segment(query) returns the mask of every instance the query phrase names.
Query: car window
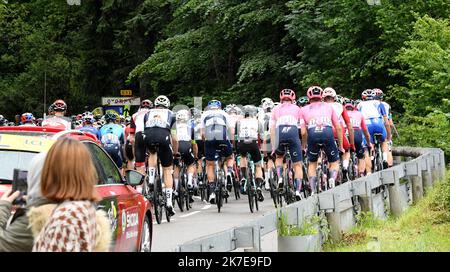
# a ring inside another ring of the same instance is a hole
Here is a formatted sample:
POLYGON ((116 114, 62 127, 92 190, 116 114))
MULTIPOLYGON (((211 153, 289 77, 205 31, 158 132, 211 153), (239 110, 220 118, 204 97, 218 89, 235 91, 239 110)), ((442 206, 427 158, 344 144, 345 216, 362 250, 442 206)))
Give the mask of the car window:
POLYGON ((92 143, 86 142, 85 143, 91 153, 93 157, 94 163, 98 173, 99 179, 99 184, 115 184, 122 183, 122 179, 120 173, 114 163, 106 153, 98 146, 92 143))
POLYGON ((14 168, 22 170, 28 171, 29 165, 32 159, 37 153, 19 151, 9 150, 0 150, 0 183, 10 183, 13 179, 14 168))

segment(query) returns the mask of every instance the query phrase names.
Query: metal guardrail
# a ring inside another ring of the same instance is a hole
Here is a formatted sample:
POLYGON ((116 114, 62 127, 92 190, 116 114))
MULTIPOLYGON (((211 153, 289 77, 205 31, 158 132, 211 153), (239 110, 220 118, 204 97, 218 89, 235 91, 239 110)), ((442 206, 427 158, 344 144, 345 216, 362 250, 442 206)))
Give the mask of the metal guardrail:
MULTIPOLYGON (((416 203, 431 186, 437 181, 444 178, 445 172, 445 159, 443 150, 431 148, 396 147, 393 150, 393 156, 415 157, 415 158, 379 172, 348 182, 326 191, 303 200, 281 208, 281 212, 287 214, 288 223, 300 225, 309 217, 319 214, 320 212, 325 213, 330 229, 330 235, 332 239, 339 240, 343 232, 347 231, 356 224, 356 215, 362 211, 371 211, 376 217, 384 219, 388 212, 398 217, 412 203, 416 203)), ((178 245, 175 251, 180 252, 226 252, 244 248, 247 251, 261 251, 261 237, 267 234, 277 230, 277 210, 248 223, 217 233, 209 235, 178 245)), ((322 236, 322 242, 327 238, 322 236)))

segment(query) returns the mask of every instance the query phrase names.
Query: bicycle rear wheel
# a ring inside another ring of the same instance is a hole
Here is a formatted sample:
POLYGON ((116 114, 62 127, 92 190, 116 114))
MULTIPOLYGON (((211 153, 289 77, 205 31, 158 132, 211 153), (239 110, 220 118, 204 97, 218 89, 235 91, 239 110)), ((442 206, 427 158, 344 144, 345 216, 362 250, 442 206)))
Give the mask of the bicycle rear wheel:
POLYGON ((273 175, 273 171, 272 174, 272 176, 269 176, 268 180, 270 188, 270 194, 274 204, 275 208, 277 208, 278 204, 278 196, 277 192, 275 188, 273 175))
POLYGON ((155 179, 154 185, 153 198, 154 202, 153 204, 154 206, 155 218, 158 224, 161 224, 162 219, 163 207, 164 204, 162 202, 163 197, 160 177, 158 175, 155 179))

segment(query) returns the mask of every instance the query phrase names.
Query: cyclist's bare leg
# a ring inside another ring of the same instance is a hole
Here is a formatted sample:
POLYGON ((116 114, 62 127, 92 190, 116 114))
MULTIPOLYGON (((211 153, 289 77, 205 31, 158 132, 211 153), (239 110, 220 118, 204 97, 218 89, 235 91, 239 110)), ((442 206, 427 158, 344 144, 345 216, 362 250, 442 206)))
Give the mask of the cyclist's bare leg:
POLYGON ((383 161, 389 162, 388 161, 388 156, 389 150, 388 141, 384 141, 384 143, 383 141, 381 145, 383 156, 383 161))
POLYGON ((215 178, 214 167, 214 161, 210 161, 206 160, 206 168, 208 183, 213 183, 215 178))
POLYGON ((364 157, 366 172, 367 175, 371 174, 372 170, 372 166, 371 157, 368 150, 366 150, 365 153, 365 159, 364 157))
POLYGON ((359 176, 362 176, 366 168, 366 156, 367 158, 366 153, 363 159, 358 159, 358 172, 359 176))
POLYGON ((195 164, 194 162, 193 164, 192 164, 187 167, 188 181, 188 187, 193 186, 193 177, 196 169, 195 164))
POLYGON ((247 159, 246 157, 242 156, 241 155, 240 164, 241 167, 240 168, 242 172, 242 178, 247 178, 246 175, 247 159))

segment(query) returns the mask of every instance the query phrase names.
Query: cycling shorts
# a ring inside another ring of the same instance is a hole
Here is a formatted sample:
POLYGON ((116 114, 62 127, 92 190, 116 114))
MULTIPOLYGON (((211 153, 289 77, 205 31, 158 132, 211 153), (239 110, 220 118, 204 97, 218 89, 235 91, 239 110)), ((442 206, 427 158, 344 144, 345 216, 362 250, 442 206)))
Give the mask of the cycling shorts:
POLYGON ((375 144, 374 138, 374 134, 378 133, 381 134, 382 134, 381 139, 382 142, 384 142, 386 138, 387 134, 385 126, 383 120, 380 118, 371 118, 373 119, 366 120, 366 123, 370 136, 371 143, 375 144))
POLYGON ((237 145, 237 151, 241 156, 242 157, 247 157, 247 154, 250 154, 251 158, 255 164, 257 164, 261 163, 262 159, 261 153, 259 148, 258 145, 257 141, 255 141, 248 143, 242 142, 238 142, 237 145))
POLYGON ((146 153, 146 147, 143 135, 143 132, 137 132, 135 135, 134 151, 135 153, 135 162, 138 163, 145 163, 146 153))
POLYGON ((277 148, 274 152, 279 156, 285 155, 285 150, 283 149, 282 144, 288 144, 292 162, 296 163, 297 162, 302 161, 303 157, 301 150, 301 144, 299 136, 298 128, 294 126, 279 126, 278 131, 279 139, 277 148))
POLYGON ((357 158, 359 159, 363 159, 364 157, 364 151, 365 153, 363 142, 364 140, 363 131, 359 129, 355 129, 354 132, 354 138, 356 153, 357 158))
POLYGON ((156 127, 151 128, 146 128, 144 132, 145 136, 145 144, 146 146, 152 154, 156 153, 161 163, 162 167, 170 167, 173 163, 173 151, 171 143, 170 131, 168 129, 156 127), (158 150, 151 148, 155 144, 159 144, 158 150))
POLYGON ((121 146, 118 144, 108 144, 103 146, 105 150, 111 157, 115 163, 118 168, 120 168, 122 167, 122 163, 121 146))
POLYGON ((205 149, 205 157, 207 161, 214 161, 221 157, 228 157, 232 155, 232 147, 230 141, 222 140, 214 140, 210 141, 206 140, 204 143, 205 149), (223 144, 227 145, 227 146, 224 151, 220 152, 220 154, 216 151, 220 150, 219 145, 220 145, 223 144), (219 157, 215 157, 218 153, 219 157))
POLYGON ((331 127, 326 127, 321 131, 317 131, 313 128, 308 129, 308 145, 307 154, 309 162, 317 162, 320 149, 320 145, 322 145, 325 151, 327 158, 329 162, 334 162, 339 160, 339 152, 334 137, 333 132, 331 127))
POLYGON ((178 151, 181 155, 181 158, 187 166, 191 165, 195 162, 195 158, 193 152, 192 145, 190 141, 179 141, 178 146, 178 151))

